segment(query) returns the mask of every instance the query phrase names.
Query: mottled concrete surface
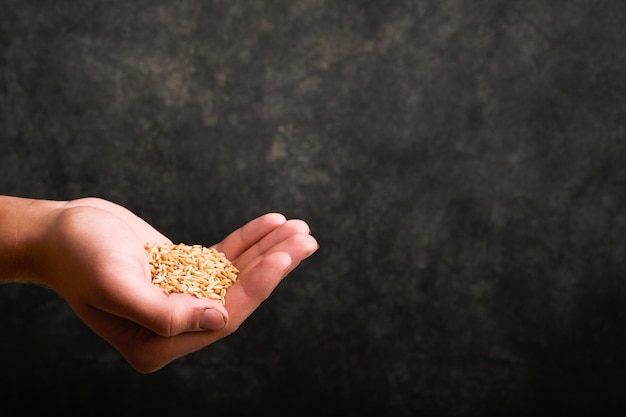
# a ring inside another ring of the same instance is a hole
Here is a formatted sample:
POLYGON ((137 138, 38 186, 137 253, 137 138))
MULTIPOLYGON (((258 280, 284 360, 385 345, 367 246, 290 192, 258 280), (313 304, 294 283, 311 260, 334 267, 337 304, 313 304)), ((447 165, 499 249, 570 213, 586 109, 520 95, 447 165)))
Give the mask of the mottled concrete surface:
POLYGON ((54 199, 98 195, 129 207, 175 241, 212 244, 243 223, 269 210, 308 220, 321 246, 234 335, 150 375, 139 375, 77 319, 61 299, 45 289, 11 284, 0 287, 0 414, 68 412, 115 415, 216 415, 363 416, 599 415, 626 411, 626 192, 626 1, 511 1, 507 0, 341 1, 308 0, 263 2, 225 1, 4 1, 0 4, 0 193, 54 199))

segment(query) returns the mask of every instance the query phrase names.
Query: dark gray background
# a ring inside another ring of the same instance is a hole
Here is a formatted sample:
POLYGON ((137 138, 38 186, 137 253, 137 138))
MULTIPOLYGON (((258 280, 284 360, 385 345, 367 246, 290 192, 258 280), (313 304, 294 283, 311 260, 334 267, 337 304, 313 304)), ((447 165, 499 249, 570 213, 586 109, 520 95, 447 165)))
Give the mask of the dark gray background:
POLYGON ((114 350, 88 330, 57 295, 32 285, 4 285, 0 290, 0 413, 80 411, 117 415, 157 414, 241 416, 266 412, 292 416, 322 415, 461 416, 603 413, 626 411, 626 244, 626 74, 626 1, 513 1, 507 0, 339 1, 309 0, 260 2, 228 1, 45 1, 1 0, 0 17, 0 194, 53 199, 99 196, 129 207, 175 241, 211 244, 254 217, 272 210, 306 220, 321 245, 234 335, 146 376, 133 372, 114 350))

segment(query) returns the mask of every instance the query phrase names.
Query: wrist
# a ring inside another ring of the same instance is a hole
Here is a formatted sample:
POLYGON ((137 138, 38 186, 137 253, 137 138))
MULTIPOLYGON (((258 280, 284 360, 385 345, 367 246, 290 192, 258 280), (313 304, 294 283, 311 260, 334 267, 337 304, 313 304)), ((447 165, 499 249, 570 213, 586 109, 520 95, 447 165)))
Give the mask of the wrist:
POLYGON ((6 196, 0 196, 0 281, 31 282, 46 284, 44 266, 45 255, 46 221, 51 213, 62 206, 63 202, 47 200, 43 200, 6 196))

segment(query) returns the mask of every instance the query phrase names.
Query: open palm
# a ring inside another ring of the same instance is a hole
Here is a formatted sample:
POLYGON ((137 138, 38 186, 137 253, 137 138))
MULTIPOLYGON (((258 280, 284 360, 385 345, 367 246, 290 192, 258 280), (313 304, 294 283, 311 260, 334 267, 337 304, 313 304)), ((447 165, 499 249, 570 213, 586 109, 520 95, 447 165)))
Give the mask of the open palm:
POLYGON ((80 318, 94 331, 115 347, 138 372, 154 372, 174 360, 210 344, 234 332, 253 311, 266 299, 285 276, 317 249, 318 245, 305 222, 297 219, 287 220, 282 214, 270 213, 258 217, 232 233, 213 247, 225 254, 240 271, 237 282, 227 292, 225 306, 216 301, 184 294, 166 294, 151 283, 150 271, 144 248, 145 242, 162 243, 171 241, 129 210, 114 203, 96 198, 86 198, 69 202, 49 216, 47 259, 44 266, 48 276, 46 283, 62 295, 80 318))

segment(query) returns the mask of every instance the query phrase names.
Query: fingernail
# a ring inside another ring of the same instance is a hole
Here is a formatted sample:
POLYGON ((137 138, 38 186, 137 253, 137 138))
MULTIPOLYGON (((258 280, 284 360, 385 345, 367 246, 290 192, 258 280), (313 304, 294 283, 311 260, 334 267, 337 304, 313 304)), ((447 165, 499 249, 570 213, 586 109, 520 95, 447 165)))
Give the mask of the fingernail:
POLYGON ((226 320, 223 314, 217 310, 213 308, 207 308, 204 312, 203 316, 200 323, 200 327, 205 330, 218 330, 224 328, 226 324, 226 320))

